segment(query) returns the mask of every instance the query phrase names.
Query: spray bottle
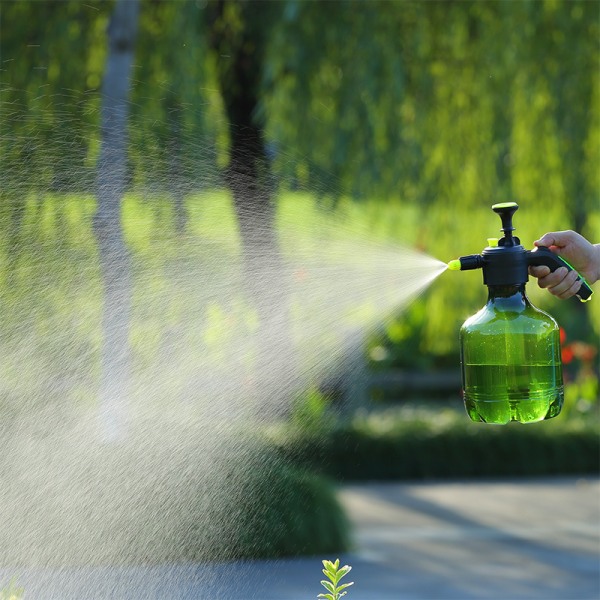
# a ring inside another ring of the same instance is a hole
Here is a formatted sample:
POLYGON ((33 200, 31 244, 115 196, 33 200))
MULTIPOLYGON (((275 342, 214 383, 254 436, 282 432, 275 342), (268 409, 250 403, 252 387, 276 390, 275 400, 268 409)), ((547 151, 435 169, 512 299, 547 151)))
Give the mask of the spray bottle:
MULTIPOLYGON (((519 207, 515 202, 495 204, 492 209, 501 217, 504 236, 500 239, 490 238, 482 254, 464 256, 447 264, 450 270, 483 269, 483 283, 488 286, 489 293, 486 305, 462 325, 460 332, 461 367, 465 408, 473 421, 497 424, 505 424, 511 421, 526 423, 549 419, 560 414, 564 398, 559 330, 557 323, 551 316, 533 306, 526 295, 525 286, 528 280, 528 267, 532 265, 546 265, 553 271, 560 267, 573 268, 565 261, 546 247, 539 247, 529 251, 522 246, 518 237, 513 236, 512 216, 519 207)), ((581 301, 589 300, 593 292, 584 279, 578 295, 581 301)))

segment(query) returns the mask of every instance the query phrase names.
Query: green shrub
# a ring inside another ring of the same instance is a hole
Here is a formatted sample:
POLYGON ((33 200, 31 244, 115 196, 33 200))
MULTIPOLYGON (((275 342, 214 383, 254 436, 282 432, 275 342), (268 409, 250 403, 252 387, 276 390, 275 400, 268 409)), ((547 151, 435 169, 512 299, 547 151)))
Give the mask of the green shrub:
POLYGON ((148 564, 166 562, 271 557, 342 552, 348 548, 349 525, 336 499, 332 484, 323 477, 288 464, 255 439, 240 434, 216 435, 203 430, 147 432, 120 446, 102 446, 65 439, 27 440, 27 451, 13 452, 21 459, 11 464, 9 453, 0 460, 0 512, 3 516, 3 526, 0 532, 0 561, 6 565, 41 565, 148 564))
MULTIPOLYGON (((300 469, 274 463, 265 474, 255 469, 246 473, 236 496, 230 496, 231 502, 217 508, 223 519, 232 517, 237 524, 234 534, 221 549, 221 554, 235 558, 265 558, 338 552, 348 549, 349 524, 335 497, 332 485, 322 477, 300 469)), ((212 553, 219 545, 212 543, 212 553)))
POLYGON ((272 434, 271 441, 282 457, 340 480, 383 480, 470 477, 523 476, 596 473, 600 470, 600 426, 591 419, 557 420, 526 426, 516 424, 500 427, 471 423, 465 415, 453 410, 431 411, 392 410, 359 418, 324 432, 310 432, 300 431, 272 434))

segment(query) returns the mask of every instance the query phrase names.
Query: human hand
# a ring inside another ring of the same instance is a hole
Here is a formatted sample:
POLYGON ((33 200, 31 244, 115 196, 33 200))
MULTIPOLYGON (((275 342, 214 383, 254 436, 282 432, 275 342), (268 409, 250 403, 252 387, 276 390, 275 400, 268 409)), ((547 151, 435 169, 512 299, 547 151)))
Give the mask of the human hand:
POLYGON ((561 267, 552 273, 547 266, 533 266, 529 268, 530 274, 538 278, 538 285, 560 298, 565 299, 574 295, 579 291, 582 282, 578 276, 578 272, 585 277, 590 284, 600 280, 600 244, 593 245, 581 235, 573 231, 548 232, 533 244, 537 246, 545 246, 566 260, 576 270, 570 271, 565 267, 561 267))

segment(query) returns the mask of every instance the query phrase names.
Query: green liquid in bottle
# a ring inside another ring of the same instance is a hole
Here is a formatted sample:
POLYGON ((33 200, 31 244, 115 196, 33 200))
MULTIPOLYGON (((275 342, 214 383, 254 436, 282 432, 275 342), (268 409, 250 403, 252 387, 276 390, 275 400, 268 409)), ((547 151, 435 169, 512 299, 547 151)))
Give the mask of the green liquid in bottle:
POLYGON ((563 386, 560 366, 552 365, 485 365, 465 364, 464 369, 464 400, 467 411, 472 420, 493 423, 506 423, 510 421, 518 421, 524 423, 535 422, 556 416, 560 410, 563 400, 563 386))
POLYGON ((503 424, 513 421, 528 423, 551 418, 558 415, 562 407, 564 397, 558 324, 551 317, 531 305, 525 294, 524 285, 514 286, 490 287, 490 294, 487 305, 474 316, 467 320, 461 329, 461 359, 465 406, 471 420, 488 423, 503 424))

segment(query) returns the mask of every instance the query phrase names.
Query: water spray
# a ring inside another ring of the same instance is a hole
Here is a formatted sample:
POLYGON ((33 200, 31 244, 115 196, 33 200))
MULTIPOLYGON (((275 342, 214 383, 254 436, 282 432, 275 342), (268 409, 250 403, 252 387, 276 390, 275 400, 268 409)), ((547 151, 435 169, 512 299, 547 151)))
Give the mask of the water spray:
MULTIPOLYGON (((483 280, 489 291, 488 301, 480 311, 465 321, 460 331, 461 367, 465 407, 472 421, 500 424, 516 421, 524 423, 540 421, 554 417, 560 413, 564 399, 559 327, 553 318, 532 305, 525 292, 529 266, 546 265, 553 272, 561 266, 573 271, 573 266, 544 246, 530 251, 525 249, 513 232, 512 218, 519 206, 513 202, 492 205, 492 209, 501 217, 504 236, 500 239, 488 238, 488 245, 481 253, 461 257, 448 263, 449 270, 469 270, 482 268, 483 280)), ((584 302, 590 299, 593 293, 587 281, 581 277, 582 284, 577 296, 584 302)))

